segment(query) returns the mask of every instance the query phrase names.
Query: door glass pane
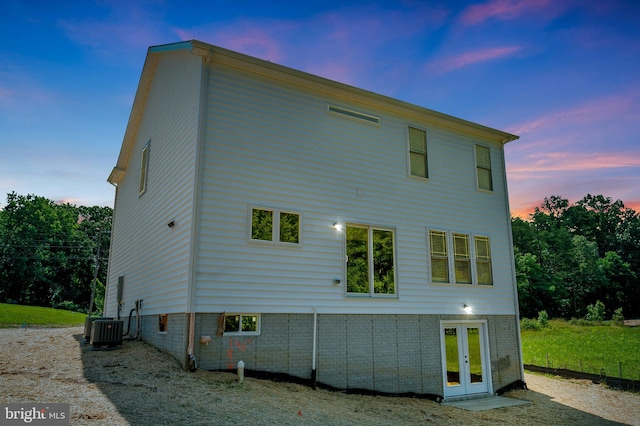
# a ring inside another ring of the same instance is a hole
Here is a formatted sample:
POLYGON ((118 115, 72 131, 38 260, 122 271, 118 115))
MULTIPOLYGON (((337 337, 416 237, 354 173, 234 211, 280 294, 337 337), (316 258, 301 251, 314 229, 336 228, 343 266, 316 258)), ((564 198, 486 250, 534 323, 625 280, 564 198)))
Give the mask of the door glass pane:
POLYGON ((346 231, 347 276, 347 292, 352 293, 369 293, 369 275, 368 252, 368 229, 359 227, 347 226, 346 231))
POLYGON ((446 357, 446 363, 447 385, 450 386, 456 386, 460 385, 460 370, 458 346, 457 328, 445 328, 444 333, 446 357))
POLYGON ((374 293, 381 294, 395 294, 393 239, 393 232, 391 231, 374 229, 372 232, 373 244, 374 289, 374 293))
POLYGON ((473 327, 469 327, 467 330, 468 362, 469 368, 469 383, 481 383, 483 382, 480 340, 480 333, 479 328, 473 327))

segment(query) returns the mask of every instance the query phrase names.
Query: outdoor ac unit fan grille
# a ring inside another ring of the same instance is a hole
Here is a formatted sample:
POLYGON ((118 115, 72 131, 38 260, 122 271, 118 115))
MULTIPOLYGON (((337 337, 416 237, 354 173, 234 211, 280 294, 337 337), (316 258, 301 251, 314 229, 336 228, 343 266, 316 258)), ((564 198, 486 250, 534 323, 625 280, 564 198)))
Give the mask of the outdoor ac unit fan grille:
POLYGON ((114 347, 122 344, 123 334, 123 325, 124 321, 120 320, 94 320, 92 326, 90 344, 95 347, 104 346, 114 347))

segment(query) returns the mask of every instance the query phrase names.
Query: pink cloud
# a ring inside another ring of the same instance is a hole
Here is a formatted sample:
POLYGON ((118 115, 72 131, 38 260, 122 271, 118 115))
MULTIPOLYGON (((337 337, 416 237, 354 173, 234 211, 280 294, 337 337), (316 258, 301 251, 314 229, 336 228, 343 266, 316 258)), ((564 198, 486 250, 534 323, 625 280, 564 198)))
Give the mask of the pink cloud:
POLYGON ((587 102, 565 110, 553 111, 527 122, 521 123, 511 127, 508 131, 521 136, 535 131, 552 129, 558 126, 569 124, 587 124, 608 119, 614 117, 629 116, 627 118, 638 119, 637 104, 640 97, 640 90, 632 88, 626 92, 589 100, 587 102))
POLYGON ((517 18, 525 14, 529 14, 533 12, 542 10, 552 3, 551 0, 494 0, 486 3, 471 5, 464 11, 460 19, 463 24, 468 25, 475 25, 492 18, 503 20, 507 20, 517 18))
POLYGON ((482 49, 463 53, 454 56, 450 56, 433 62, 428 65, 429 71, 430 74, 441 73, 461 68, 478 63, 488 61, 501 59, 522 50, 522 47, 518 46, 508 46, 504 47, 498 47, 482 49))
POLYGON ((534 154, 528 157, 526 165, 510 165, 507 167, 509 175, 513 175, 515 179, 520 174, 528 175, 546 172, 565 172, 586 171, 602 169, 612 169, 634 167, 640 167, 640 153, 629 152, 606 153, 551 152, 547 153, 534 154))

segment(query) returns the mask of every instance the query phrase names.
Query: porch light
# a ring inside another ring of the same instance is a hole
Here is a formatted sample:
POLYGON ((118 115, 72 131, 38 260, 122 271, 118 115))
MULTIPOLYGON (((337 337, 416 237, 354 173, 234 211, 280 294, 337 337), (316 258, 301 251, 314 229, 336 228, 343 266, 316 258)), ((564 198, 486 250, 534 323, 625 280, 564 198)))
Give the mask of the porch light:
POLYGON ((332 224, 333 228, 337 231, 342 231, 343 229, 343 228, 342 224, 341 224, 337 222, 332 224))
POLYGON ((463 305, 463 310, 468 314, 472 314, 472 307, 466 304, 463 305))

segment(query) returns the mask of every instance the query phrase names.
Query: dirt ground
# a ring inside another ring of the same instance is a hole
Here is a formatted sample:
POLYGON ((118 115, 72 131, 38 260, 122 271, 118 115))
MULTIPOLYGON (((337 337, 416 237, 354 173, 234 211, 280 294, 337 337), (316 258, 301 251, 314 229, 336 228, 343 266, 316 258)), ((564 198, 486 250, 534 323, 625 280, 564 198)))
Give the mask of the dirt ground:
POLYGON ((142 342, 125 342, 121 348, 114 350, 93 350, 82 342, 82 328, 36 329, 0 329, 0 402, 70 403, 71 425, 300 425, 395 425, 454 424, 477 425, 515 424, 526 425, 612 425, 623 424, 640 425, 640 395, 614 390, 585 381, 574 381, 529 374, 524 377, 530 389, 510 392, 507 396, 532 402, 522 406, 473 412, 418 398, 355 395, 319 389, 314 390, 302 385, 247 378, 239 385, 234 374, 202 371, 191 373, 182 370, 174 359, 142 342))

